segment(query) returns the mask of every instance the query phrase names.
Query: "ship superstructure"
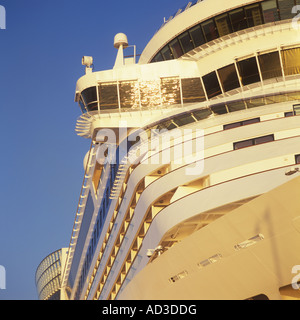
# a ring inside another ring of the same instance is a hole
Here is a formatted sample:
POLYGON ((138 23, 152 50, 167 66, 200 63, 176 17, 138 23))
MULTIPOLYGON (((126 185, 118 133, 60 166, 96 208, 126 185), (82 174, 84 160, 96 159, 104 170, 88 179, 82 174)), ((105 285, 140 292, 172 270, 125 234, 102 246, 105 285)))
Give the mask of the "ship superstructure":
POLYGON ((62 288, 69 299, 105 300, 122 299, 214 299, 299 298, 297 284, 293 284, 292 268, 300 263, 300 173, 300 33, 296 18, 298 4, 296 0, 243 1, 237 0, 215 1, 205 0, 190 2, 164 23, 145 48, 137 64, 135 53, 132 59, 123 56, 129 41, 123 33, 115 36, 115 46, 118 50, 115 66, 110 70, 93 72, 91 57, 84 57, 82 62, 86 67, 86 74, 77 81, 75 99, 82 111, 76 125, 78 135, 91 140, 91 147, 84 160, 85 173, 79 200, 62 281, 62 288))

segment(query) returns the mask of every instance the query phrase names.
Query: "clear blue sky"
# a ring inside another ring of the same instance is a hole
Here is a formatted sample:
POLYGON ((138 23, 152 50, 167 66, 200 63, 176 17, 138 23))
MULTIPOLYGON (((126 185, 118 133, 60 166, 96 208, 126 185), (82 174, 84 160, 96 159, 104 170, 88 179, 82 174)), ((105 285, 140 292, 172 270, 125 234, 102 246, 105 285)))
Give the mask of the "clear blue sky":
POLYGON ((127 34, 130 44, 137 44, 137 52, 141 53, 146 44, 163 22, 163 17, 167 18, 189 1, 182 0, 121 1, 83 0, 0 0, 0 4, 6 8, 7 30, 0 30, 0 100, 1 116, 0 137, 1 141, 0 244, 0 264, 7 269, 6 290, 0 290, 0 300, 32 300, 37 299, 35 284, 35 271, 41 260, 50 253, 62 247, 67 247, 69 243, 83 176, 83 158, 89 147, 90 141, 77 136, 74 131, 76 120, 81 113, 74 100, 76 80, 84 74, 84 68, 81 64, 82 55, 90 55, 94 57, 95 70, 112 69, 117 52, 113 45, 113 39, 116 33, 122 32, 127 34))

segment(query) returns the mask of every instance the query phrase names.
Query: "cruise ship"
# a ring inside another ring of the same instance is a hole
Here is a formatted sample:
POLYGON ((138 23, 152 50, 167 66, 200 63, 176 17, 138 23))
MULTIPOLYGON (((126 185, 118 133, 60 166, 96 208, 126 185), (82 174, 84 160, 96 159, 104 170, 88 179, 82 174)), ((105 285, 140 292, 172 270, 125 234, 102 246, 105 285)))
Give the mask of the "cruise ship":
POLYGON ((200 0, 189 2, 163 23, 144 49, 141 55, 137 55, 135 46, 129 44, 126 34, 120 33, 115 36, 116 60, 112 69, 100 71, 93 70, 93 57, 84 56, 85 73, 76 83, 75 100, 81 111, 75 129, 78 135, 91 141, 90 149, 83 159, 84 175, 69 244, 60 277, 61 299, 73 300, 291 300, 300 298, 300 62, 300 45, 299 0, 200 0))

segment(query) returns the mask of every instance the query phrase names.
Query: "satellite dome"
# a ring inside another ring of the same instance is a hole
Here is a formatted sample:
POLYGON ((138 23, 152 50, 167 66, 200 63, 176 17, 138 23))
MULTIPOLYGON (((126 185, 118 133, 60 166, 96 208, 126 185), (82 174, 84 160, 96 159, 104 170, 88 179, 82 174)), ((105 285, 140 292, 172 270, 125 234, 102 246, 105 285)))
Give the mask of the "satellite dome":
POLYGON ((114 47, 118 49, 119 49, 119 48, 122 44, 124 48, 128 47, 128 41, 127 36, 123 33, 119 33, 115 36, 114 41, 114 47))

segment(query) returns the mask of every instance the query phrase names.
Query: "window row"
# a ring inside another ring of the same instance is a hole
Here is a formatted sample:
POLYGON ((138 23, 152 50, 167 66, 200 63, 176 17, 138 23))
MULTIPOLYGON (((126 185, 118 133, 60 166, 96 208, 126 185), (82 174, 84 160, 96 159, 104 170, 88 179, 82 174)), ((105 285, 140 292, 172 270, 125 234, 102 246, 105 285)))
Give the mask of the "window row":
MULTIPOLYGON (((241 110, 249 109, 276 103, 294 101, 300 99, 300 92, 291 92, 289 93, 281 94, 257 97, 225 103, 213 105, 207 108, 200 109, 178 115, 169 119, 164 119, 164 120, 145 128, 146 131, 157 130, 162 130, 164 129, 171 130, 188 124, 206 119, 213 115, 220 115, 230 113, 241 110)), ((255 118, 231 124, 229 124, 224 126, 224 130, 237 126, 260 122, 260 118, 255 118)), ((294 105, 289 113, 287 111, 285 116, 296 115, 300 115, 300 105, 294 105)))
POLYGON ((241 86, 245 86, 262 81, 265 81, 274 78, 280 78, 284 76, 288 76, 298 74, 300 73, 300 67, 299 63, 300 57, 300 48, 294 48, 290 49, 286 49, 279 51, 271 52, 258 54, 258 55, 241 60, 237 60, 236 63, 229 65, 203 76, 203 82, 208 99, 212 98, 222 93, 239 88, 241 86))
POLYGON ((250 119, 246 120, 233 123, 229 124, 223 126, 223 129, 226 130, 238 127, 247 125, 256 123, 260 122, 260 118, 253 118, 255 119, 250 119))
MULTIPOLYGON (((79 299, 83 285, 85 284, 85 280, 93 257, 98 243, 99 238, 103 228, 111 201, 109 198, 111 189, 113 185, 116 175, 117 165, 110 165, 110 175, 104 192, 97 219, 94 228, 90 242, 86 255, 82 270, 81 275, 75 296, 75 300, 79 299)), ((101 180, 102 175, 99 179, 101 180)), ((94 191, 97 193, 97 190, 94 191)))
POLYGON ((231 33, 255 26, 277 21, 294 18, 296 16, 292 12, 293 6, 300 4, 300 0, 269 0, 256 4, 248 5, 241 8, 235 9, 211 19, 207 20, 183 33, 171 41, 158 53, 154 57, 150 62, 157 62, 167 60, 176 59, 188 52, 201 45, 213 40, 231 33))
POLYGON ((300 48, 292 48, 274 52, 262 53, 246 59, 237 60, 236 62, 205 75, 201 78, 192 78, 180 79, 179 77, 161 78, 160 81, 152 81, 140 82, 136 80, 104 83, 100 83, 98 87, 91 87, 82 91, 79 103, 83 113, 90 111, 97 111, 99 106, 100 111, 121 110, 125 111, 146 108, 153 108, 161 106, 180 105, 205 101, 223 93, 245 86, 265 80, 298 74, 300 74, 300 48))
POLYGON ((56 251, 47 256, 40 264, 37 269, 36 274, 36 283, 38 282, 42 274, 46 272, 49 268, 53 267, 53 265, 59 265, 60 267, 61 259, 61 250, 57 250, 59 251, 56 251))
POLYGON ((202 84, 200 78, 180 79, 176 76, 171 78, 163 78, 159 81, 148 81, 144 82, 132 81, 126 81, 102 83, 97 87, 91 87, 82 91, 79 104, 83 113, 90 111, 94 111, 98 110, 98 102, 101 111, 110 110, 133 110, 143 108, 151 108, 163 105, 169 105, 185 103, 201 102, 206 100, 202 84), (98 100, 98 95, 100 99, 98 100))
POLYGON ((242 141, 241 141, 234 143, 234 150, 236 150, 244 148, 251 146, 257 145, 265 143, 274 141, 274 135, 272 134, 273 135, 269 135, 255 138, 242 141))

